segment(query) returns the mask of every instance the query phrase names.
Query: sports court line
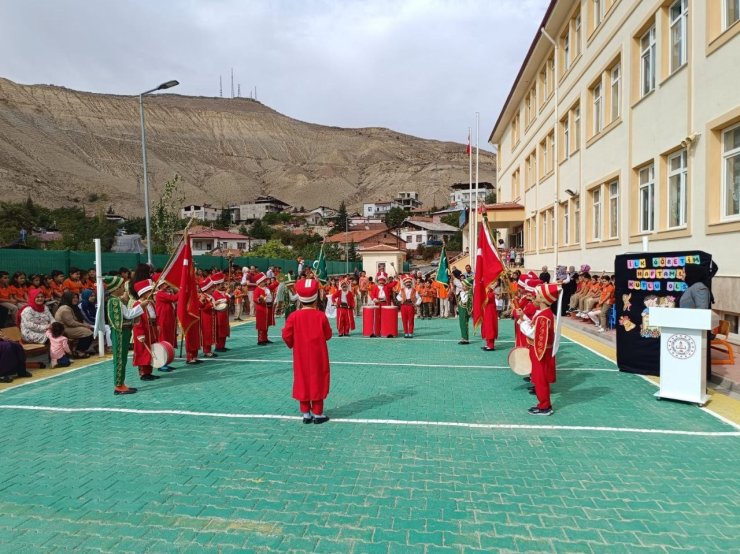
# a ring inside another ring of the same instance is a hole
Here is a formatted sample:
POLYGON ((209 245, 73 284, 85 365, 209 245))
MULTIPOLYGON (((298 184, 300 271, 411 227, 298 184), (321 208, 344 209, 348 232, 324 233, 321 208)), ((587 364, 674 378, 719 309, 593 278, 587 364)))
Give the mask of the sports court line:
POLYGON ((70 374, 80 370, 92 367, 110 361, 110 359, 106 359, 81 366, 74 367, 70 367, 64 371, 43 377, 25 381, 16 385, 14 380, 13 386, 0 390, 0 394, 16 390, 22 387, 36 384, 55 378, 70 374))
MULTIPOLYGON (((335 418, 330 421, 334 423, 379 425, 396 425, 426 427, 443 427, 496 430, 539 430, 613 432, 625 433, 716 437, 740 437, 740 431, 696 431, 590 426, 511 424, 474 423, 413 420, 335 418)), ((301 416, 293 416, 274 414, 245 414, 210 412, 200 412, 185 410, 148 410, 128 408, 84 407, 77 408, 30 405, 0 405, 0 409, 9 410, 42 411, 65 413, 118 413, 142 415, 169 415, 235 419, 259 419, 300 421, 301 416)))
MULTIPOLYGON (((461 365, 439 364, 427 364, 405 363, 390 362, 336 361, 330 360, 330 365, 378 366, 431 368, 476 369, 510 369, 510 366, 482 365, 461 365)), ((207 363, 232 362, 280 363, 289 364, 293 363, 293 359, 271 359, 231 358, 219 357, 218 359, 212 358, 204 358, 203 361, 207 363)), ((557 368, 557 371, 591 371, 618 372, 617 368, 557 368)), ((178 360, 184 360, 184 358, 175 358, 178 360)))
MULTIPOLYGON (((343 343, 346 340, 373 340, 379 342, 386 337, 370 337, 360 336, 338 337, 334 336, 343 343)), ((420 342, 418 341, 435 342, 443 342, 458 343, 460 339, 442 339, 420 338, 416 336, 409 340, 420 342)), ((566 338, 566 340, 562 341, 563 336, 561 339, 561 346, 568 345, 574 345, 579 344, 574 341, 566 338)), ((513 340, 495 340, 496 344, 512 344, 516 342, 513 340)), ((257 335, 248 334, 239 336, 247 338, 257 338, 257 335)), ((275 338, 279 341, 283 340, 278 336, 271 336, 270 338, 275 338)), ((394 338, 403 338, 399 336, 394 338)), ((480 339, 482 343, 484 340, 480 339)))

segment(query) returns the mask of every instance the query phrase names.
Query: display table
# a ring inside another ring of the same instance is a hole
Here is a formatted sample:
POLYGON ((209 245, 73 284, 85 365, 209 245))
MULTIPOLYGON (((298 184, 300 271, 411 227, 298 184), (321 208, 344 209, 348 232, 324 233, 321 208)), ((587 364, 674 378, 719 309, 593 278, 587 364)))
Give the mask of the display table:
POLYGON ((660 390, 654 395, 659 399, 672 399, 704 405, 710 399, 706 392, 707 332, 712 328, 713 312, 709 310, 650 307, 649 312, 650 326, 660 327, 661 336, 660 357, 660 390))

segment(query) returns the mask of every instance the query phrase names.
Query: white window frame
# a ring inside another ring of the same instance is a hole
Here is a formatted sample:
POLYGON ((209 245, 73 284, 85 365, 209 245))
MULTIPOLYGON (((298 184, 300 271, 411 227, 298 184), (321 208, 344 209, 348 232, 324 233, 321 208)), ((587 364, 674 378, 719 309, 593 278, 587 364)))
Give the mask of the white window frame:
POLYGON ((570 157, 570 125, 569 121, 570 117, 569 113, 563 121, 563 142, 564 146, 563 155, 564 153, 563 159, 567 161, 570 157))
POLYGON ((639 188, 638 192, 639 196, 638 202, 639 206, 639 224, 640 232, 653 232, 655 229, 655 168, 653 163, 639 170, 638 177, 639 188), (647 222, 644 217, 646 202, 649 208, 647 222), (647 191, 647 200, 645 203, 643 191, 647 191), (642 179, 645 175, 645 180, 642 179))
POLYGON ((598 186, 591 190, 591 199, 593 215, 592 226, 592 240, 601 240, 602 210, 602 186, 598 186))
POLYGON ((647 32, 640 37, 640 51, 641 55, 640 70, 640 87, 641 97, 644 97, 655 89, 656 77, 656 27, 654 23, 647 32), (646 81, 646 71, 650 78, 646 81), (644 43, 647 37, 647 44, 644 43))
POLYGON ((609 198, 609 238, 618 238, 619 234, 619 180, 615 180, 608 183, 607 186, 609 198))
POLYGON ((548 212, 544 211, 541 215, 543 222, 543 248, 547 248, 548 244, 548 212))
POLYGON ((581 113, 580 104, 574 108, 574 131, 575 147, 574 151, 580 149, 581 133, 580 134, 581 127, 581 113))
POLYGON ((603 128, 603 111, 604 113, 603 104, 603 90, 602 83, 598 82, 592 89, 593 115, 593 135, 597 135, 603 128))
POLYGON ((576 44, 575 57, 581 54, 582 30, 581 17, 580 10, 575 19, 575 38, 576 44))
POLYGON ((611 87, 611 122, 615 121, 621 116, 621 63, 617 63, 610 71, 611 87))
MULTIPOLYGON (((727 133, 740 129, 740 124, 724 129, 722 135, 722 191, 721 212, 723 221, 732 221, 740 219, 740 206, 737 213, 731 214, 727 213, 729 207, 727 202, 728 190, 728 179, 729 177, 728 168, 731 158, 735 164, 740 165, 740 145, 730 150, 726 150, 727 133)), ((736 183, 736 195, 740 197, 740 183, 736 183)), ((740 204, 740 198, 737 202, 740 204)))
POLYGON ((570 217, 569 210, 570 212, 570 200, 566 205, 563 211, 563 244, 568 246, 570 237, 569 229, 570 217))
POLYGON ((687 223, 687 205, 688 193, 687 180, 688 176, 687 167, 688 162, 686 148, 668 157, 667 161, 668 169, 668 227, 672 229, 686 227, 687 223), (672 221, 673 215, 672 202, 677 201, 679 205, 678 222, 672 221), (674 160, 678 160, 681 165, 675 169, 670 168, 674 160), (678 198, 674 193, 674 181, 677 185, 678 198))
POLYGON ((574 221, 574 240, 576 244, 580 244, 581 240, 580 212, 580 197, 576 197, 572 199, 574 207, 573 217, 574 221))
POLYGON ((570 30, 568 30, 563 38, 563 73, 567 72, 570 66, 570 35, 571 37, 570 30))
POLYGON ((726 30, 739 20, 740 20, 740 0, 724 0, 723 11, 722 20, 723 18, 723 30, 726 30), (734 12, 734 19, 731 20, 730 15, 730 9, 732 8, 734 12))
POLYGON ((547 167, 548 173, 554 170, 555 163, 557 162, 556 158, 555 143, 555 131, 549 134, 546 140, 546 147, 549 148, 549 157, 550 163, 547 167))
POLYGON ((603 21, 604 11, 603 11, 605 0, 592 0, 593 11, 594 19, 594 29, 598 28, 602 21, 603 21))
POLYGON ((671 4, 668 11, 669 21, 670 58, 671 74, 687 63, 688 18, 688 0, 677 0, 671 4), (674 8, 678 8, 676 16, 674 14, 674 8))

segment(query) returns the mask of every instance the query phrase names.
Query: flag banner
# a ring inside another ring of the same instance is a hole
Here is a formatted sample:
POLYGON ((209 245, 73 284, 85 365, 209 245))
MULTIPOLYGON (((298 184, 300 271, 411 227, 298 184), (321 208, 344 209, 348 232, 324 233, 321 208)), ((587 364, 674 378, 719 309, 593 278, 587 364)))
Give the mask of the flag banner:
POLYGON ((471 145, 471 134, 469 130, 468 137, 468 138, 466 150, 466 154, 470 157, 472 152, 471 145))
POLYGON ((193 264, 192 252, 188 233, 186 232, 183 237, 182 252, 176 257, 182 260, 179 269, 180 277, 177 307, 177 316, 184 334, 186 334, 190 327, 200 320, 199 312, 200 313, 194 263, 193 264))
POLYGON ((440 254, 440 259, 435 280, 442 283, 446 285, 449 283, 448 267, 448 263, 446 251, 446 248, 443 244, 442 250, 440 254))
POLYGON ((474 327, 479 326, 482 322, 483 315, 485 308, 487 295, 486 290, 489 286, 497 280, 504 268, 485 222, 479 222, 474 281, 473 308, 473 317, 474 327))
POLYGON ((324 251, 324 245, 322 244, 318 260, 314 261, 313 266, 313 271, 320 283, 325 284, 328 282, 328 276, 324 251))
MULTIPOLYGON (((185 243, 190 241, 189 240, 187 232, 185 232, 181 241, 162 272, 159 278, 159 282, 163 281, 175 288, 179 288, 181 283, 183 270, 186 266, 184 264, 185 254, 185 243)), ((192 262, 192 252, 189 256, 192 262)))

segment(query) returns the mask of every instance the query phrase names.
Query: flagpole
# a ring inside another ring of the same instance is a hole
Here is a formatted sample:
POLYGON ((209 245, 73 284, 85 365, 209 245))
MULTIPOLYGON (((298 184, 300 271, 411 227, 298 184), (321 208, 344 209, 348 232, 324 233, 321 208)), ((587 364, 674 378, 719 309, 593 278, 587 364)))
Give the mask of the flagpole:
MULTIPOLYGON (((477 251, 478 227, 477 228, 478 208, 479 184, 479 112, 476 112, 476 156, 475 179, 475 218, 476 224, 474 230, 474 242, 477 251)), ((475 270, 475 260, 471 265, 474 272, 475 270)))
POLYGON ((474 222, 472 198, 473 189, 472 188, 472 157, 471 138, 472 128, 469 126, 468 139, 468 144, 467 151, 469 159, 469 187, 468 210, 468 224, 469 228, 468 233, 468 239, 469 243, 468 247, 469 257, 469 262, 472 268, 474 246, 473 242, 474 222))

